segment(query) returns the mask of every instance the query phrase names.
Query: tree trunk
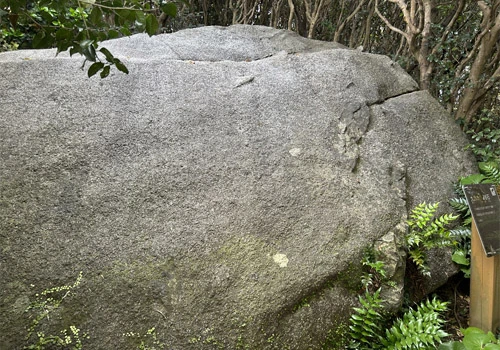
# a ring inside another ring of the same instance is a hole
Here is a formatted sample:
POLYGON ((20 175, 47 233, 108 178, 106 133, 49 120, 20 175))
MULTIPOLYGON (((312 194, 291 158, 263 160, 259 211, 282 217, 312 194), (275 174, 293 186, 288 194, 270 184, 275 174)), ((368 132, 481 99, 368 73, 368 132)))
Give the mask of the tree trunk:
POLYGON ((485 74, 488 59, 493 55, 497 43, 500 38, 500 13, 496 15, 491 10, 496 8, 500 5, 500 1, 496 0, 489 8, 485 1, 478 1, 478 5, 483 13, 483 17, 482 28, 484 35, 479 37, 480 43, 477 54, 470 68, 470 72, 469 77, 462 93, 455 116, 456 119, 463 119, 468 123, 471 121, 479 109, 481 104, 479 103, 487 91, 493 87, 493 81, 498 80, 498 69, 491 75, 485 74), (490 80, 489 84, 486 83, 490 80))

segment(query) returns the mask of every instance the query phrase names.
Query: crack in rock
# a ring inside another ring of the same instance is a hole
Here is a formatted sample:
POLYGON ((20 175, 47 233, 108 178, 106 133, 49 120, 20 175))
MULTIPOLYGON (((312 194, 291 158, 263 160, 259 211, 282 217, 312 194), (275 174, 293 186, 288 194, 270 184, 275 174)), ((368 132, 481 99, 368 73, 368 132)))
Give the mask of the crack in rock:
POLYGON ((241 86, 252 83, 254 81, 255 77, 253 76, 244 76, 237 79, 236 84, 234 87, 235 88, 241 87, 241 86))

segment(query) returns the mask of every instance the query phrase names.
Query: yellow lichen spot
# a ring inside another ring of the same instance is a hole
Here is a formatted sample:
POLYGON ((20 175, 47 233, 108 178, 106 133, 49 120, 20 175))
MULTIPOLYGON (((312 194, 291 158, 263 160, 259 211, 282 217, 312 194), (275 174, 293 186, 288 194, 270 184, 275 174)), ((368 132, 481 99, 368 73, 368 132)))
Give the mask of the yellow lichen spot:
POLYGON ((279 266, 283 268, 283 267, 287 267, 289 260, 285 254, 282 254, 278 253, 273 256, 274 263, 275 261, 279 266))

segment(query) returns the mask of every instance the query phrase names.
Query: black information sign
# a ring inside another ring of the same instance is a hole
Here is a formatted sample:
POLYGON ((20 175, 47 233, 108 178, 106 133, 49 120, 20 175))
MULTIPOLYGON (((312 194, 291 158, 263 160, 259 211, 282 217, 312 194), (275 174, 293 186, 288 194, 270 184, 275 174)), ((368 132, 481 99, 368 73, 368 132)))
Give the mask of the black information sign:
POLYGON ((500 202, 498 193, 495 185, 491 184, 476 184, 472 185, 467 185, 463 186, 464 191, 474 220, 477 228, 478 233, 483 245, 484 250, 487 256, 492 256, 500 253, 500 202))

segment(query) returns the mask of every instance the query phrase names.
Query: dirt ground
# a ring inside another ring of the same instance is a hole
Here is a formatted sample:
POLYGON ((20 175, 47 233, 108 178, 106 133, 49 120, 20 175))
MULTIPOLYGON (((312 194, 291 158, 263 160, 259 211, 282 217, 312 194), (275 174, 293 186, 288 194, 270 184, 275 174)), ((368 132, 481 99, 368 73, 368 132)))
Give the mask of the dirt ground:
POLYGON ((451 278, 445 285, 438 289, 435 293, 440 300, 450 302, 447 313, 443 315, 447 321, 443 327, 446 332, 449 333, 452 340, 461 340, 463 336, 459 328, 467 328, 469 325, 470 283, 470 279, 464 278, 462 273, 451 278))

